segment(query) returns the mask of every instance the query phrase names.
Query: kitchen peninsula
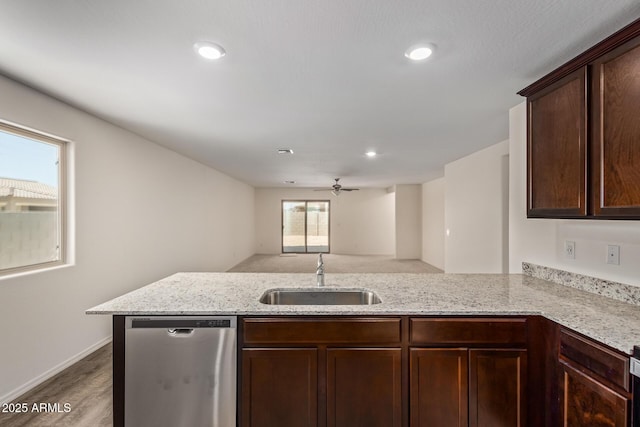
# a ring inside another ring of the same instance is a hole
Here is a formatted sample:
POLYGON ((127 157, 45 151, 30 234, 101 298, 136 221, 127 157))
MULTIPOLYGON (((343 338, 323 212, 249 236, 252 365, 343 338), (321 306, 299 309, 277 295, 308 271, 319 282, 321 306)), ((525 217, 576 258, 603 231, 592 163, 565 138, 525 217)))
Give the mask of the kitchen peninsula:
POLYGON ((429 413, 435 407, 453 414, 461 425, 482 425, 481 417, 498 416, 517 426, 560 425, 560 420, 583 415, 584 408, 573 406, 573 393, 592 393, 584 399, 603 398, 602 415, 623 427, 630 419, 629 357, 634 344, 640 343, 640 312, 638 306, 525 275, 373 274, 333 274, 326 277, 326 289, 365 289, 375 292, 382 302, 370 305, 269 305, 258 302, 267 289, 312 288, 316 286, 313 274, 231 273, 178 273, 86 311, 90 314, 114 315, 114 426, 123 425, 124 316, 155 316, 238 315, 239 346, 238 403, 239 426, 269 426, 268 413, 260 409, 265 405, 274 414, 288 391, 271 384, 269 393, 258 394, 258 383, 273 381, 270 372, 291 368, 289 387, 304 387, 303 404, 291 405, 300 425, 350 425, 357 407, 377 410, 366 425, 395 426, 421 425, 425 421, 449 415, 429 413), (429 373, 455 376, 456 394, 447 394, 430 382, 429 373), (261 371, 256 361, 263 361, 268 353, 270 370, 261 371), (565 405, 558 402, 572 395, 572 401, 565 405), (369 388, 358 394, 357 385, 369 388), (373 386, 387 389, 371 391, 373 386))

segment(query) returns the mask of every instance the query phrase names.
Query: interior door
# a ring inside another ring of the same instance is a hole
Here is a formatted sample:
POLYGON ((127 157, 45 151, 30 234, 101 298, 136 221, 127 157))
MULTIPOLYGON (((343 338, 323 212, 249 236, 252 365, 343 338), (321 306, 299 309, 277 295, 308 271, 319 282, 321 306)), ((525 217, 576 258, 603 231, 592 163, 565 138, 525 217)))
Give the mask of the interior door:
POLYGON ((329 253, 329 201, 308 201, 282 201, 282 253, 329 253))

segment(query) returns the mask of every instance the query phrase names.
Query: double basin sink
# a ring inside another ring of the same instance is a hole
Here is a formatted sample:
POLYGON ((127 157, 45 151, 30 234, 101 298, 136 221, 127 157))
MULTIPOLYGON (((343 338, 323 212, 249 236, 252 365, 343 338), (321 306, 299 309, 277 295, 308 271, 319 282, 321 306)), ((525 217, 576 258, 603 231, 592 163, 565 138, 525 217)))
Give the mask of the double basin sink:
POLYGON ((267 290, 262 296, 259 301, 264 304, 275 305, 370 305, 382 303, 380 299, 374 292, 364 289, 338 289, 316 288, 311 288, 307 289, 275 289, 267 290))

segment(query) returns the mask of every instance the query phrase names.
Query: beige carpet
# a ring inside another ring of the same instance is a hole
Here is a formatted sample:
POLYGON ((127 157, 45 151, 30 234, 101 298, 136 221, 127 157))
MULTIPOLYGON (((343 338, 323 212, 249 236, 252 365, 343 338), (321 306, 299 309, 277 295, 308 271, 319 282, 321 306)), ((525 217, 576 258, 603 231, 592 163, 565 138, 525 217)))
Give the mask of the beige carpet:
MULTIPOLYGON (((323 254, 325 269, 325 273, 443 273, 443 271, 420 260, 398 260, 390 256, 370 256, 323 254)), ((296 254, 268 255, 258 254, 250 257, 227 271, 234 272, 266 272, 311 273, 316 271, 318 254, 296 254)))

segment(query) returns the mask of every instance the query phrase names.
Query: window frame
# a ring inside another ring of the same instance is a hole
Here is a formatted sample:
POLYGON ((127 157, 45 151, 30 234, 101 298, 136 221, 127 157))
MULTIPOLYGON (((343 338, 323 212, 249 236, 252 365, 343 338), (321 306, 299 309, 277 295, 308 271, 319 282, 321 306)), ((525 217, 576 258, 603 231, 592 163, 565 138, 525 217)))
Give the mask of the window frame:
POLYGON ((68 171, 67 160, 70 141, 44 132, 29 128, 2 120, 0 120, 0 131, 9 134, 43 143, 51 144, 57 146, 58 150, 58 218, 57 224, 59 232, 58 245, 58 259, 54 261, 41 262, 27 265, 0 269, 0 279, 18 274, 41 271, 55 267, 63 266, 68 264, 69 255, 68 242, 68 189, 67 184, 68 171))

